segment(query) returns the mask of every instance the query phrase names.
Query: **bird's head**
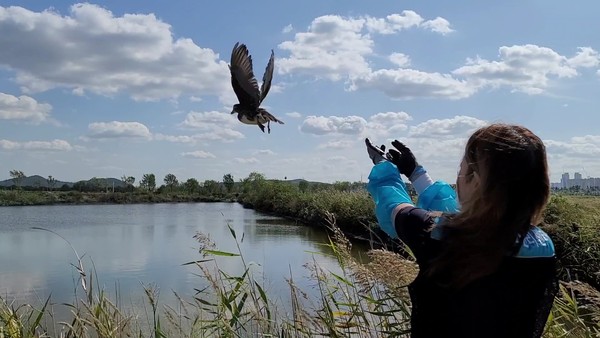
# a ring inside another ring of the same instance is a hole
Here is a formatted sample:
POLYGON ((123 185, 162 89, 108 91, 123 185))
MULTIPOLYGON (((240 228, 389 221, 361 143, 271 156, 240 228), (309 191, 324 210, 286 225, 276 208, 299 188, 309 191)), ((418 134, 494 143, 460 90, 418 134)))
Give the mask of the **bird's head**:
POLYGON ((239 111, 239 104, 234 104, 233 108, 231 112, 231 114, 238 113, 239 111))

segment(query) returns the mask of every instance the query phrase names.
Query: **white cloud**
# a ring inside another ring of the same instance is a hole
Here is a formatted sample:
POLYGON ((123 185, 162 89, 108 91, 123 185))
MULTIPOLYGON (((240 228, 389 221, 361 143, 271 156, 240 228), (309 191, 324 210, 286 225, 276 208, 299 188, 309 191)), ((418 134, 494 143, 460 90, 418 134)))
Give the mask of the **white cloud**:
POLYGON ((365 20, 361 19, 344 18, 336 15, 327 15, 316 18, 312 21, 307 32, 296 33, 293 41, 285 41, 279 45, 279 48, 290 52, 290 58, 278 58, 278 71, 283 74, 295 72, 302 72, 321 78, 327 78, 333 80, 338 80, 347 76, 354 76, 371 72, 364 56, 372 53, 373 42, 368 35, 361 33, 365 20))
POLYGON ((455 116, 454 118, 448 119, 432 119, 419 124, 415 126, 411 126, 408 135, 412 137, 416 137, 437 138, 443 136, 470 136, 470 134, 476 130, 489 124, 488 122, 473 117, 465 116, 455 116))
POLYGON ((232 142, 236 140, 245 138, 244 134, 236 130, 225 128, 226 129, 220 128, 205 133, 195 134, 194 138, 198 140, 213 141, 232 142))
POLYGON ((190 158, 203 159, 211 158, 215 158, 216 156, 213 154, 212 153, 199 150, 197 151, 189 152, 185 152, 181 153, 182 156, 190 158))
POLYGON ((141 138, 150 139, 152 135, 149 130, 144 124, 137 122, 128 122, 113 121, 109 122, 96 122, 88 124, 89 134, 89 138, 141 138))
POLYGON ((320 149, 346 149, 352 147, 354 144, 354 142, 349 140, 333 140, 335 141, 330 141, 326 143, 322 144, 321 144, 317 147, 320 149))
POLYGON ((290 32, 293 31, 293 27, 292 24, 289 24, 282 29, 282 33, 284 33, 285 34, 290 32))
POLYGON ((185 120, 180 124, 182 127, 202 131, 202 133, 196 134, 193 136, 194 140, 216 141, 231 142, 245 137, 242 133, 234 129, 241 125, 234 115, 229 114, 216 111, 210 111, 206 112, 191 112, 187 114, 185 120))
POLYGON ((255 164, 260 162, 259 160, 253 157, 249 157, 251 158, 234 158, 235 161, 239 163, 246 164, 255 164))
POLYGON ((195 137, 193 136, 181 135, 167 135, 158 133, 158 134, 153 135, 153 139, 155 140, 162 141, 166 141, 176 143, 195 143, 196 141, 195 137))
POLYGON ((71 151, 73 148, 70 143, 64 140, 57 139, 50 141, 30 141, 20 142, 0 139, 0 149, 9 150, 9 151, 16 150, 44 151, 71 151))
POLYGON ((299 72, 336 81, 343 79, 365 76, 372 72, 366 57, 373 54, 374 41, 370 33, 391 34, 413 27, 420 27, 444 34, 452 31, 447 20, 439 17, 433 20, 424 22, 423 18, 414 11, 405 10, 400 14, 392 14, 383 18, 367 17, 354 18, 335 15, 326 15, 315 18, 309 26, 307 31, 296 33, 293 40, 284 42, 279 45, 280 49, 290 52, 290 57, 278 59, 278 71, 283 74, 299 72))
POLYGON ((550 48, 529 44, 527 45, 504 46, 499 48, 500 61, 490 61, 480 58, 468 59, 466 65, 453 71, 454 75, 463 76, 471 84, 476 87, 491 86, 491 87, 506 86, 510 87, 514 90, 530 94, 540 94, 547 88, 552 77, 561 78, 570 78, 578 75, 575 67, 589 64, 590 52, 583 49, 570 63, 568 58, 557 53, 550 48))
POLYGON ((420 15, 413 11, 409 10, 405 10, 400 14, 391 14, 384 18, 380 18, 366 17, 366 26, 369 31, 381 34, 392 34, 402 30, 408 29, 413 27, 417 27, 425 20, 420 15))
POLYGON ((600 153, 600 136, 593 136, 590 135, 582 137, 572 137, 569 142, 550 140, 544 140, 544 145, 545 143, 549 155, 553 155, 566 156, 572 158, 581 158, 596 159, 600 153))
POLYGON ((127 14, 116 16, 108 10, 93 4, 83 3, 71 6, 69 14, 64 16, 53 10, 34 12, 21 7, 0 7, 0 45, 4 51, 0 55, 0 62, 16 72, 16 80, 26 93, 40 92, 56 88, 67 88, 77 95, 82 95, 88 92, 103 95, 110 95, 123 92, 138 100, 152 100, 178 97, 183 94, 198 96, 205 95, 222 95, 231 90, 226 62, 220 60, 213 50, 197 46, 191 39, 183 38, 174 39, 170 25, 160 20, 153 14, 127 14))
POLYGON ((567 63, 573 67, 597 67, 600 63, 600 56, 597 51, 590 47, 578 47, 579 51, 574 57, 567 59, 567 63))
POLYGON ((450 28, 450 23, 445 19, 441 17, 438 17, 432 20, 429 20, 423 23, 422 26, 429 29, 434 32, 444 35, 448 34, 454 31, 454 30, 450 28))
POLYGON ((286 113, 287 116, 294 118, 301 118, 302 116, 302 114, 298 112, 289 112, 291 113, 286 113))
POLYGON ((349 90, 368 89, 376 89, 381 91, 393 98, 405 99, 422 98, 430 98, 435 97, 453 99, 459 99, 468 97, 476 91, 476 88, 471 87, 466 81, 458 80, 447 74, 433 73, 429 73, 411 69, 380 69, 364 76, 355 78, 349 90))
POLYGON ((404 68, 409 66, 411 61, 409 56, 402 53, 393 53, 389 56, 389 60, 396 65, 401 68, 404 68))
POLYGON ((210 130, 218 128, 232 128, 238 126, 240 122, 236 120, 236 116, 231 114, 215 111, 210 111, 206 112, 191 112, 187 114, 185 119, 181 125, 188 128, 202 130, 210 130))
POLYGON ((348 116, 344 117, 332 116, 327 117, 323 116, 308 116, 304 121, 300 128, 301 131, 305 133, 318 135, 333 134, 339 134, 358 135, 365 129, 367 122, 365 119, 359 116, 348 116))
POLYGON ((34 98, 27 96, 21 96, 17 97, 9 94, 0 93, 0 119, 9 120, 21 120, 36 123, 42 122, 48 119, 52 106, 46 103, 38 103, 34 98))
POLYGON ((396 134, 408 129, 408 122, 412 120, 412 118, 407 112, 386 112, 382 113, 378 113, 370 117, 365 131, 363 136, 370 137, 386 137, 392 134, 396 134))
POLYGON ((258 150, 253 153, 255 155, 275 155, 276 153, 271 150, 267 149, 260 149, 262 150, 258 150))

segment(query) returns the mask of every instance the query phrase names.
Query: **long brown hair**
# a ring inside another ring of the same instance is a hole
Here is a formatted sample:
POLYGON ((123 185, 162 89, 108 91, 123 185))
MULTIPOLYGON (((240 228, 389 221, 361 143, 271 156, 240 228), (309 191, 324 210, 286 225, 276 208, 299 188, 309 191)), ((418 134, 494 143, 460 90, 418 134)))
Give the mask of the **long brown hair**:
POLYGON ((453 288, 460 288, 479 278, 493 273, 499 266, 503 258, 513 250, 519 248, 515 246, 516 239, 525 236, 532 224, 538 224, 549 197, 550 188, 545 147, 541 139, 528 129, 521 126, 502 124, 493 124, 476 131, 469 139, 466 145, 464 159, 467 165, 467 180, 479 179, 468 199, 461 202, 461 211, 449 219, 444 226, 445 239, 443 253, 432 264, 428 272, 430 276, 438 276, 440 281, 453 288))

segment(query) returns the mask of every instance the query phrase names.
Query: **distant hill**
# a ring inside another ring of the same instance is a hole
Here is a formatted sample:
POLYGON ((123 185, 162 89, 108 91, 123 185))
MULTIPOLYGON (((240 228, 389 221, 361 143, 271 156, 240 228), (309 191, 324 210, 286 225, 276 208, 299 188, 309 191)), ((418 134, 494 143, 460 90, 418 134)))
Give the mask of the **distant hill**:
MULTIPOLYGON (((32 175, 34 176, 29 176, 22 179, 21 184, 22 187, 48 187, 48 183, 47 179, 41 176, 37 175, 32 175)), ((55 185, 54 183, 54 188, 59 188, 66 184, 71 187, 74 183, 56 180, 55 185)), ((5 187, 9 187, 14 185, 14 181, 12 179, 8 179, 0 182, 0 186, 5 187)))
MULTIPOLYGON (((34 175, 23 178, 21 182, 21 187, 31 187, 36 188, 40 187, 47 188, 48 184, 47 178, 37 175, 34 175)), ((94 182, 98 185, 104 187, 112 187, 114 183, 114 188, 121 187, 125 187, 127 184, 119 179, 113 178, 92 178, 91 180, 82 180, 89 184, 94 182)), ((76 182, 68 182, 56 180, 54 185, 54 189, 58 189, 65 185, 72 187, 76 182)), ((8 179, 0 182, 0 187, 10 187, 14 185, 14 181, 12 179, 8 179)))

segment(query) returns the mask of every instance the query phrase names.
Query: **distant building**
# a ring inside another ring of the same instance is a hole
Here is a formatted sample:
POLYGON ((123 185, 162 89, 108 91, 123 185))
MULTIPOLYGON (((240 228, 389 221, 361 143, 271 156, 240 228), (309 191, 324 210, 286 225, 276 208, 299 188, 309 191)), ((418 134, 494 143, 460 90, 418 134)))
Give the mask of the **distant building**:
POLYGON ((575 172, 573 177, 571 180, 569 173, 563 173, 561 176, 561 181, 558 183, 551 183, 551 188, 556 189, 569 189, 577 187, 580 189, 585 190, 600 189, 600 178, 589 177, 587 178, 583 178, 581 173, 575 172))

